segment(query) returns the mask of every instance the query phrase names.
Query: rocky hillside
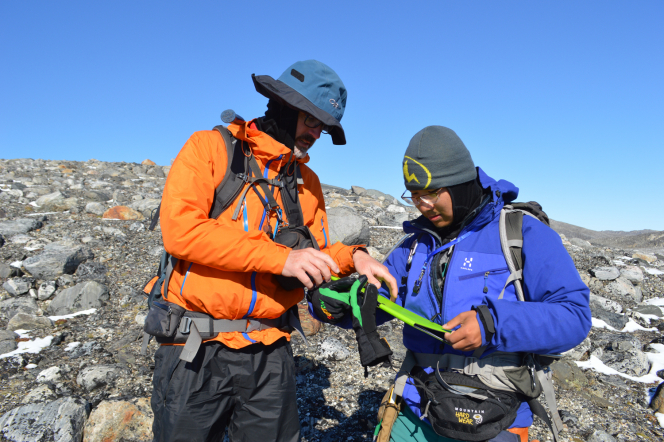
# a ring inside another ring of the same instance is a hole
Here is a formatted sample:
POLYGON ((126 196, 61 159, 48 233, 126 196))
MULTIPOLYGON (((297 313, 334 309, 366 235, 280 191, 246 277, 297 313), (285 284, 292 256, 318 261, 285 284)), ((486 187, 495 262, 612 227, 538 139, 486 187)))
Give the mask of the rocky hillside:
POLYGON ((551 220, 551 227, 557 232, 571 238, 578 238, 586 240, 597 246, 631 249, 638 249, 644 251, 664 253, 664 231, 646 230, 631 231, 627 232, 621 231, 596 231, 583 228, 562 222, 551 220))
MULTIPOLYGON (((139 353, 146 310, 145 296, 139 290, 155 272, 163 249, 160 232, 147 230, 149 215, 158 205, 168 168, 147 164, 26 160, 0 160, 0 409, 0 439, 11 441, 151 441, 151 413, 149 401, 156 343, 151 343, 146 357, 139 353)), ((594 245, 581 238, 569 236, 562 239, 591 293, 594 327, 587 340, 552 366, 560 414, 566 426, 562 441, 660 440, 664 439, 664 394, 657 389, 664 374, 664 319, 664 256, 594 245)), ((352 332, 314 323, 301 309, 308 334, 308 344, 295 334, 292 340, 296 363, 300 419, 304 441, 371 441, 378 405, 404 356, 398 320, 380 327, 395 352, 393 367, 372 368, 365 379, 352 332)), ((355 187, 351 190, 324 186, 330 221, 330 241, 369 243, 372 255, 381 259, 403 234, 398 226, 416 214, 387 194, 355 187)), ((530 436, 542 441, 550 437, 542 423, 537 421, 530 436)))

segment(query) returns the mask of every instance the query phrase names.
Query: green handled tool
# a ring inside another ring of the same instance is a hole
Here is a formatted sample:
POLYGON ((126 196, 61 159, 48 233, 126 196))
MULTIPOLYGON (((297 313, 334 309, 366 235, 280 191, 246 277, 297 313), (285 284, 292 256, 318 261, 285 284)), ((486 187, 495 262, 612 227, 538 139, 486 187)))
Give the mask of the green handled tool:
POLYGON ((382 310, 407 324, 425 333, 442 342, 446 342, 442 335, 445 333, 451 333, 451 330, 444 329, 440 325, 433 322, 404 308, 384 297, 378 295, 378 307, 382 310))

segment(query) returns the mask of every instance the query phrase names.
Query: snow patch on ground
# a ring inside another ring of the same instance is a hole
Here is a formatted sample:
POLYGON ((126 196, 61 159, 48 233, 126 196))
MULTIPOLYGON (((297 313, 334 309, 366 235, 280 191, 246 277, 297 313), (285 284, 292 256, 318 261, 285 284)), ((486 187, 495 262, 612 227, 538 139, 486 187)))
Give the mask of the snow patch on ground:
POLYGON ((63 319, 70 319, 77 316, 84 315, 88 315, 92 314, 96 312, 95 308, 91 309, 77 312, 72 314, 60 316, 50 316, 49 319, 50 319, 55 322, 55 321, 63 319))

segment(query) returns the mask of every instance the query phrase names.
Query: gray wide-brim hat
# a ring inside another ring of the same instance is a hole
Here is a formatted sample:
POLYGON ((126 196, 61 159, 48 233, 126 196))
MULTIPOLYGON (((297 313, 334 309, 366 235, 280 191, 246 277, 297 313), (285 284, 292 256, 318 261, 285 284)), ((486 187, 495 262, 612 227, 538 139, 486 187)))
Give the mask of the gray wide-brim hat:
POLYGON ((259 93, 270 99, 274 99, 292 108, 306 112, 319 120, 329 127, 329 131, 334 145, 341 145, 346 144, 345 134, 340 122, 346 106, 347 96, 346 88, 338 75, 326 65, 316 60, 299 61, 291 66, 276 80, 267 75, 251 75, 256 89, 259 93))
POLYGON ((473 180, 478 176, 470 153, 464 144, 455 132, 447 127, 439 126, 428 126, 418 132, 410 141, 403 159, 403 171, 405 187, 410 191, 436 189, 452 186, 473 180))

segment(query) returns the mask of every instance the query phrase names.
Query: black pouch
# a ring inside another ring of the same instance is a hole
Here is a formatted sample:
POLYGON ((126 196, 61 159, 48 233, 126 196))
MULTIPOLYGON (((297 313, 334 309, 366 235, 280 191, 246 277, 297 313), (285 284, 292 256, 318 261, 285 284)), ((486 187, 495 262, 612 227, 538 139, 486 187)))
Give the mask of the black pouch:
MULTIPOLYGON (((274 238, 275 242, 286 246, 294 250, 309 248, 315 248, 316 250, 320 250, 317 242, 310 229, 306 226, 301 226, 297 227, 287 227, 279 229, 274 238)), ((280 285, 286 290, 293 290, 298 288, 302 288, 305 286, 295 277, 286 277, 282 275, 277 275, 276 278, 280 285)))
POLYGON ((164 300, 159 300, 152 303, 145 321, 144 330, 147 334, 157 337, 171 337, 176 334, 180 321, 186 310, 178 305, 164 300))
POLYGON ((522 401, 519 393, 493 389, 488 387, 476 377, 454 372, 441 372, 437 370, 430 374, 425 373, 420 367, 416 367, 410 375, 422 382, 416 382, 416 386, 421 398, 421 413, 428 418, 437 434, 445 437, 467 441, 483 441, 491 439, 507 428, 514 422, 519 407, 522 401))

